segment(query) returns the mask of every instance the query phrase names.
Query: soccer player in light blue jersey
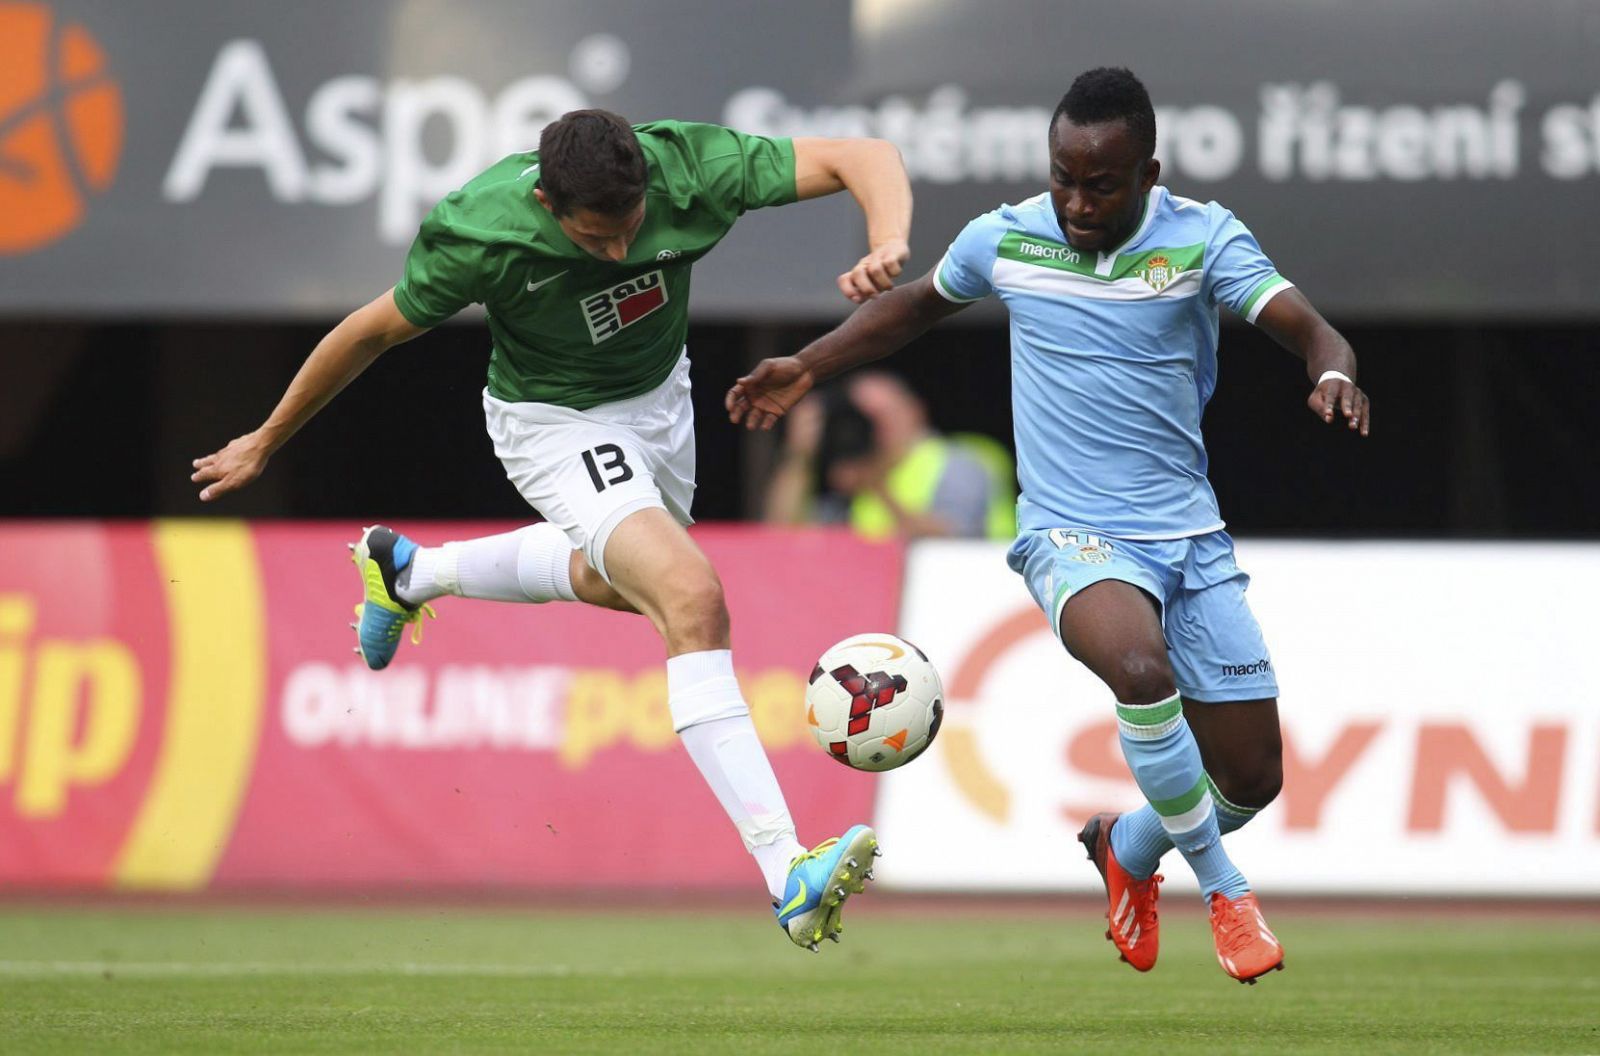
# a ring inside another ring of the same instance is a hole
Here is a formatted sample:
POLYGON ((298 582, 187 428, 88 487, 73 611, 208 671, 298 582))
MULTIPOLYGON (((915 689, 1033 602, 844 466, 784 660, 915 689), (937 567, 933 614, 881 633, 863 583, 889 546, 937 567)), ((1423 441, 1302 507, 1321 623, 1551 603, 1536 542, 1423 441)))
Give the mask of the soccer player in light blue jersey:
POLYGON ((1020 532, 1008 555, 1066 648, 1114 691, 1123 753, 1148 804, 1131 814, 1097 814, 1079 835, 1106 884, 1110 936, 1125 960, 1143 972, 1157 961, 1159 858, 1175 846, 1195 872, 1207 901, 1218 958, 1229 975, 1247 983, 1283 964, 1283 951, 1246 880, 1224 851, 1221 836, 1248 823, 1279 791, 1282 773, 1276 678, 1210 484, 1200 422, 1216 384, 1219 310, 1223 306, 1261 328, 1307 365, 1312 413, 1363 437, 1370 429, 1369 400, 1356 384, 1356 359, 1348 344, 1276 269, 1246 227, 1223 206, 1180 198, 1158 184, 1154 111, 1144 86, 1126 69, 1100 68, 1078 76, 1054 113, 1049 130, 1050 191, 967 223, 933 272, 868 304, 796 356, 765 360, 727 394, 730 419, 749 428, 770 428, 814 383, 900 348, 940 320, 987 296, 997 295, 1009 310, 1020 532))

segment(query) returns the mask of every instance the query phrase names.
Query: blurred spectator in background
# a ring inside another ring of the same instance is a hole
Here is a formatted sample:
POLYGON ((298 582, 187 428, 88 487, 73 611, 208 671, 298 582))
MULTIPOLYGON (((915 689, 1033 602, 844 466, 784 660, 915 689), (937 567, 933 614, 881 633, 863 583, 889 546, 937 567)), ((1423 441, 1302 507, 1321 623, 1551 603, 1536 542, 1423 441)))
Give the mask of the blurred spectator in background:
POLYGON ((772 524, 847 523, 866 538, 956 537, 1010 539, 1015 535, 1015 475, 1011 455, 996 439, 978 434, 943 435, 931 428, 925 403, 900 379, 885 372, 866 372, 808 396, 788 415, 783 447, 766 496, 766 520, 772 524))

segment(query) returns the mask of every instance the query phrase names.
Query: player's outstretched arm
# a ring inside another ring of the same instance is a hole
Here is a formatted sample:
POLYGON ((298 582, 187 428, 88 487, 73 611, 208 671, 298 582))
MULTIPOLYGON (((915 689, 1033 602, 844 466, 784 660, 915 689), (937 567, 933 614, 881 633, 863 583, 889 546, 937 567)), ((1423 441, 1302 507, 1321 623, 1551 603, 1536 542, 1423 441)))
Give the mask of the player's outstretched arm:
POLYGON ((257 429, 235 439, 218 451, 193 461, 192 481, 203 486, 198 498, 208 502, 248 485, 260 475, 271 455, 383 352, 426 331, 407 321, 396 306, 392 289, 350 314, 321 340, 306 359, 268 419, 257 429))
POLYGON ((1369 398, 1356 384, 1357 372, 1356 357, 1348 342, 1332 327, 1297 289, 1290 288, 1275 296, 1257 316, 1257 325, 1288 350, 1305 361, 1314 389, 1306 402, 1311 411, 1329 425, 1341 414, 1349 429, 1365 436, 1369 435, 1371 418, 1369 398))
POLYGON ((871 299, 836 328, 804 348, 797 355, 764 359, 747 375, 738 379, 724 398, 731 422, 750 428, 768 430, 816 384, 853 367, 891 354, 948 316, 967 305, 949 301, 935 290, 932 271, 910 284, 871 299))
POLYGON ((872 139, 795 138, 794 143, 797 199, 804 200, 849 190, 865 214, 869 251, 854 267, 836 279, 842 294, 857 304, 891 288, 908 260, 912 202, 909 180, 898 149, 888 141, 872 139))

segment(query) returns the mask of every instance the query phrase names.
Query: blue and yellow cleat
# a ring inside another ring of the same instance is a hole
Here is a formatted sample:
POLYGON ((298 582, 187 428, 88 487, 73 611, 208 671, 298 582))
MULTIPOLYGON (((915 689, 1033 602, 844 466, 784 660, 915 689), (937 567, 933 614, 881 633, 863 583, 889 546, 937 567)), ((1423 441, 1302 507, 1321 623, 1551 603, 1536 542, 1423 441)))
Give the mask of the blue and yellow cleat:
POLYGON ((356 650, 372 670, 381 670, 390 663, 398 647, 403 628, 408 624, 413 626, 412 639, 414 644, 420 642, 423 616, 433 618, 435 614, 429 605, 411 606, 399 599, 395 585, 398 573, 409 564, 417 547, 414 542, 384 526, 376 525, 365 528, 359 542, 348 544, 363 584, 364 600, 354 608, 360 622, 351 624, 359 636, 356 650))
POLYGON ((874 858, 881 856, 875 831, 865 825, 855 825, 838 838, 826 840, 810 851, 796 857, 790 864, 783 905, 773 903, 778 924, 795 944, 816 952, 825 937, 837 942, 842 928, 841 916, 843 903, 852 894, 863 893, 867 881, 873 879, 871 867, 874 858))

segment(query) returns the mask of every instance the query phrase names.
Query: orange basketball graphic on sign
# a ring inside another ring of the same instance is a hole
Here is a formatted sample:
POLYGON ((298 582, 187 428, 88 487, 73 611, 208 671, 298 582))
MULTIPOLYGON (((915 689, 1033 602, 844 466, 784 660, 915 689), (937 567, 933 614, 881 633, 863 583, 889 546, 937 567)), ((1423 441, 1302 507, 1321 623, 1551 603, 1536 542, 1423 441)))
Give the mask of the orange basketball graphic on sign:
POLYGON ((47 245, 77 227, 86 213, 88 196, 105 190, 113 181, 122 144, 123 118, 121 90, 106 70, 106 56, 97 41, 81 26, 57 20, 49 7, 39 3, 0 3, 0 254, 20 254, 47 245))

